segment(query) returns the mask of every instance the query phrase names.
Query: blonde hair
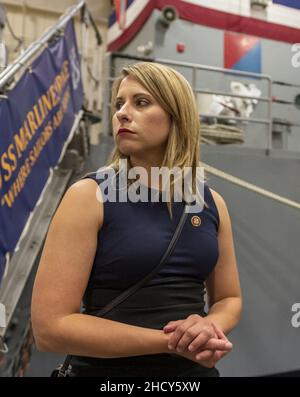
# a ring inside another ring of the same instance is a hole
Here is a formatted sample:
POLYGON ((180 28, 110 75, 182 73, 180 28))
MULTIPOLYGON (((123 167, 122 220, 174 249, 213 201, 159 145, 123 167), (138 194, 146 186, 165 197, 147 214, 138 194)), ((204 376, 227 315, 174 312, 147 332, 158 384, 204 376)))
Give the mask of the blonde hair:
MULTIPOLYGON (((162 64, 149 62, 140 62, 123 68, 120 75, 114 82, 112 88, 111 104, 112 116, 115 112, 115 102, 121 82, 125 77, 130 76, 137 80, 155 99, 161 106, 171 117, 171 126, 164 157, 161 167, 167 167, 171 169, 174 167, 191 167, 192 171, 192 192, 199 197, 199 194, 196 181, 196 167, 200 165, 200 124, 198 111, 193 91, 187 80, 179 73, 173 69, 162 64)), ((116 145, 108 160, 106 165, 118 170, 118 164, 120 159, 128 159, 129 169, 131 166, 129 157, 120 152, 116 145)), ((174 195, 174 180, 171 181, 170 192, 171 202, 166 203, 172 219, 172 209, 171 205, 174 195)), ((200 195, 200 199, 204 202, 203 198, 200 195)))

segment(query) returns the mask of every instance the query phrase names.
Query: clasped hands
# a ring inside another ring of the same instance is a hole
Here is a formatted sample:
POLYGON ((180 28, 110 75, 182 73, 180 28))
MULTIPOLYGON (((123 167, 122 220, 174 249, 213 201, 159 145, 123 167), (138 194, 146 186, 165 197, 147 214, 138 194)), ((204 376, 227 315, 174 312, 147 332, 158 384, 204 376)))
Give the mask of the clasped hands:
POLYGON ((209 368, 213 368, 218 361, 232 350, 232 344, 218 326, 206 318, 196 314, 192 314, 183 320, 171 321, 163 328, 164 333, 169 334, 168 348, 170 352, 173 352, 209 368))

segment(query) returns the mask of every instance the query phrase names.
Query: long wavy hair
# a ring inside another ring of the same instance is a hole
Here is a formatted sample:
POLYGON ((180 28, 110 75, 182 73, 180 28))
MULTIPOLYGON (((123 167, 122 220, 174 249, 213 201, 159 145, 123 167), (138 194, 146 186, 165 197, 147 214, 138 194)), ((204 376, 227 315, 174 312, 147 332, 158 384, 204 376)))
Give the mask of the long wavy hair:
MULTIPOLYGON (((120 75, 114 82, 112 87, 111 104, 111 111, 113 116, 116 111, 115 104, 118 91, 121 83, 124 78, 128 76, 132 77, 147 90, 171 117, 171 126, 167 142, 165 153, 161 167, 166 167, 169 169, 176 167, 183 169, 190 166, 192 170, 191 178, 192 182, 190 192, 199 200, 206 205, 203 198, 199 192, 196 177, 196 168, 200 166, 200 124, 197 106, 192 88, 186 79, 179 73, 175 70, 162 64, 149 62, 140 62, 123 68, 120 75)), ((113 150, 107 161, 106 166, 111 167, 118 171, 119 163, 119 159, 127 159, 128 170, 132 167, 129 157, 120 152, 116 144, 113 150)), ((167 202, 169 213, 172 220, 172 201, 174 197, 174 188, 175 180, 171 180, 170 185, 170 202, 167 202)), ((184 198, 187 203, 189 201, 184 198)))

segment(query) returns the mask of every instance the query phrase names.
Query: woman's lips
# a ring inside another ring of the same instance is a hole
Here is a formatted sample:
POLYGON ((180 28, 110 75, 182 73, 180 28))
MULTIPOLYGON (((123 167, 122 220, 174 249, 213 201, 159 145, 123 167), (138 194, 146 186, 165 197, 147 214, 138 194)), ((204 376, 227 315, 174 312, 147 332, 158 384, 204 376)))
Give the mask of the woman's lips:
POLYGON ((118 130, 118 135, 127 134, 125 133, 130 134, 134 134, 136 133, 128 129, 122 128, 118 130))

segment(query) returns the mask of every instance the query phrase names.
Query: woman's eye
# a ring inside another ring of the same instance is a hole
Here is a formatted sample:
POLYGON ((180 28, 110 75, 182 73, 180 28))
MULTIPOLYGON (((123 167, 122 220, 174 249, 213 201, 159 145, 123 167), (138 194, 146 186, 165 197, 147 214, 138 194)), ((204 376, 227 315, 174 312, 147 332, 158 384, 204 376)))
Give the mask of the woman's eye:
POLYGON ((120 110, 122 106, 122 103, 121 102, 117 102, 115 105, 115 109, 118 110, 120 110))
MULTIPOLYGON (((136 106, 147 106, 149 103, 150 102, 146 99, 140 98, 142 99, 137 99, 136 102, 136 106)), ((124 104, 123 102, 116 102, 115 105, 115 110, 118 111, 121 109, 124 104)))
POLYGON ((138 99, 137 101, 137 105, 140 106, 145 106, 149 104, 148 100, 144 99, 138 99))

